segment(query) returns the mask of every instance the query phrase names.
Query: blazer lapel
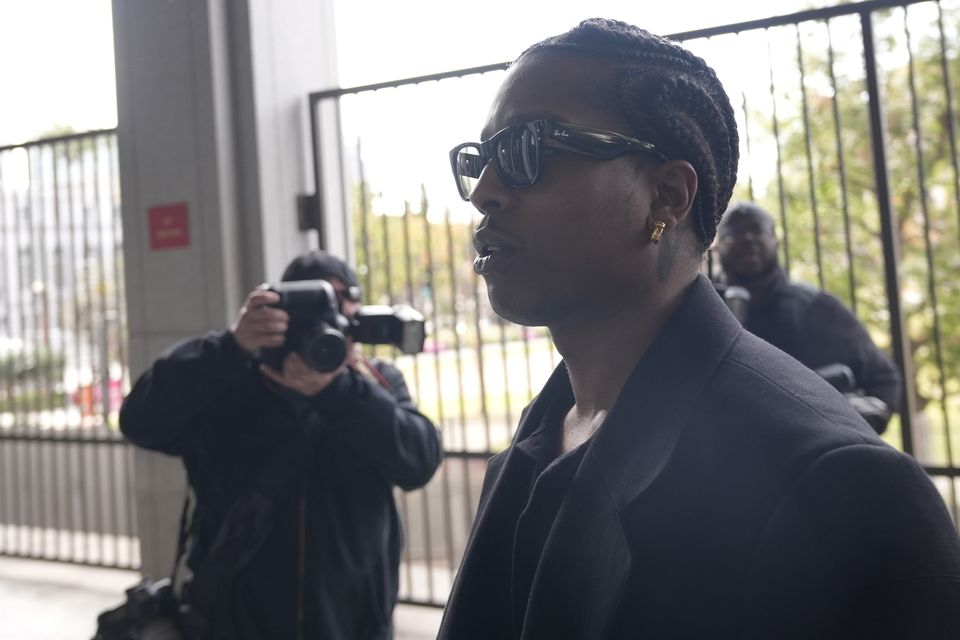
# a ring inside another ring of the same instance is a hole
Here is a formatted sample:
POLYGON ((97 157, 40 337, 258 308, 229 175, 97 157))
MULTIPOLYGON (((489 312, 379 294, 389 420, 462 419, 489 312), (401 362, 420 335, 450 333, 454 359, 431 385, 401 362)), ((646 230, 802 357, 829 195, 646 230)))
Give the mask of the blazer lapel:
POLYGON ((647 489, 666 467, 701 392, 741 330, 706 277, 698 276, 679 308, 631 374, 615 404, 591 442, 547 540, 531 592, 522 638, 533 640, 546 637, 580 638, 594 640, 604 637, 632 568, 630 547, 619 517, 625 506, 647 489))
MULTIPOLYGON (((511 550, 515 531, 504 524, 514 521, 504 515, 513 512, 517 499, 525 504, 528 496, 517 492, 515 488, 527 469, 528 458, 511 446, 508 450, 496 456, 490 461, 485 478, 479 507, 464 553, 462 562, 454 582, 440 629, 439 640, 459 640, 465 638, 496 638, 501 634, 502 624, 509 624, 510 600, 510 561, 499 556, 503 549, 511 550), (491 611, 506 615, 502 621, 491 611)), ((541 422, 558 385, 569 385, 565 367, 562 362, 556 369, 542 390, 525 411, 518 427, 514 442, 521 440, 535 430, 541 422)))

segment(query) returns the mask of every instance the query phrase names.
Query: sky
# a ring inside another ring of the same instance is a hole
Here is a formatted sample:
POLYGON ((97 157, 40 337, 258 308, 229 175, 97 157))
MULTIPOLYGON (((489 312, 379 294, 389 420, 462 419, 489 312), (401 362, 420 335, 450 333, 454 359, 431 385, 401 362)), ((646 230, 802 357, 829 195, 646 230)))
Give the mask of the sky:
MULTIPOLYGON (((333 0, 336 15, 340 85, 347 86, 513 59, 526 45, 554 33, 562 32, 585 17, 599 16, 619 18, 662 34, 792 12, 813 5, 836 4, 827 0, 777 0, 722 2, 715 0, 674 0, 668 3, 637 0, 489 0, 472 4, 447 0, 333 0)), ((0 0, 0 146, 34 139, 64 126, 79 131, 117 126, 111 0, 0 0)))
POLYGON ((111 0, 0 0, 0 135, 0 145, 22 142, 40 137, 59 127, 71 127, 77 131, 115 127, 117 121, 111 9, 111 0))

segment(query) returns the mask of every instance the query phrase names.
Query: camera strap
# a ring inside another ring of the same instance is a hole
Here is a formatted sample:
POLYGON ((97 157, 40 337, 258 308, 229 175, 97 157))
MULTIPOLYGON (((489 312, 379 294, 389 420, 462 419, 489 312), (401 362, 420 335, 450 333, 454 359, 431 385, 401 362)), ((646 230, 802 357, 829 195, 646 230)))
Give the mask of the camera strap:
POLYGON ((392 385, 380 371, 376 367, 374 363, 360 354, 351 365, 354 370, 367 379, 378 384, 388 390, 392 390, 392 385))
POLYGON ((191 516, 190 509, 192 491, 188 481, 185 491, 185 494, 179 522, 179 527, 176 550, 173 567, 171 573, 171 584, 175 590, 178 588, 177 576, 184 557, 188 539, 195 527, 196 516, 195 511, 191 516))

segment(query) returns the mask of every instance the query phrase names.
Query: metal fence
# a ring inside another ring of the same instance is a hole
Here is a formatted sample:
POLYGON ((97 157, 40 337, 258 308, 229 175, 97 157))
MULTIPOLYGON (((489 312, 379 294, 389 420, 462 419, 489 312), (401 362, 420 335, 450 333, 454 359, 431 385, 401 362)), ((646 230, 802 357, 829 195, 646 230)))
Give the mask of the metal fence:
MULTIPOLYGON (((885 436, 890 443, 915 455, 933 476, 956 520, 960 363, 960 206, 954 92, 960 69, 960 3, 922 0, 913 2, 868 2, 676 35, 715 66, 738 110, 743 145, 738 197, 756 200, 778 216, 783 262, 793 277, 823 287, 847 302, 905 372, 907 408, 885 436)), ((487 457, 508 445, 522 409, 559 360, 545 331, 504 323, 492 311, 471 266, 474 210, 457 198, 449 173, 446 151, 455 143, 475 137, 506 64, 311 94, 312 114, 331 108, 341 120, 337 131, 319 131, 314 117, 313 144, 330 135, 340 142, 351 241, 368 303, 406 302, 422 310, 430 323, 427 351, 413 358, 385 351, 402 368, 422 410, 442 429, 448 459, 425 490, 398 496, 408 535, 400 581, 403 601, 436 606, 444 604, 474 515, 487 457)), ((134 568, 139 565, 130 449, 116 433, 116 410, 128 384, 116 132, 102 131, 0 148, 0 554, 134 568)), ((642 25, 643 14, 619 16, 642 25)))
POLYGON ((127 568, 139 567, 130 449, 117 431, 117 414, 127 382, 127 344, 116 132, 111 130, 64 136, 0 149, 0 554, 127 568))
MULTIPOLYGON (((742 142, 738 198, 755 200, 777 215, 783 263, 792 277, 827 289, 851 306, 880 346, 889 349, 905 374, 906 408, 884 436, 891 444, 915 455, 933 477, 956 520, 957 508, 960 332, 955 324, 960 320, 960 203, 953 94, 960 67, 957 49, 960 9, 957 3, 926 0, 911 2, 867 2, 673 35, 714 65, 737 109, 742 142)), ((426 489, 399 497, 408 533, 401 580, 402 601, 442 607, 460 558, 474 513, 487 457, 508 445, 522 408, 543 383, 558 359, 544 332, 505 323, 492 312, 471 267, 470 233, 476 213, 457 198, 447 162, 447 149, 464 139, 475 139, 506 64, 500 64, 311 94, 316 184, 323 186, 320 146, 328 138, 338 141, 347 195, 343 204, 368 302, 406 302, 423 310, 429 322, 428 351, 413 358, 385 352, 399 363, 423 411, 434 418, 444 435, 447 459, 437 476, 426 489), (332 113, 338 124, 335 130, 319 126, 332 113)), ((639 12, 617 17, 643 25, 639 12)))

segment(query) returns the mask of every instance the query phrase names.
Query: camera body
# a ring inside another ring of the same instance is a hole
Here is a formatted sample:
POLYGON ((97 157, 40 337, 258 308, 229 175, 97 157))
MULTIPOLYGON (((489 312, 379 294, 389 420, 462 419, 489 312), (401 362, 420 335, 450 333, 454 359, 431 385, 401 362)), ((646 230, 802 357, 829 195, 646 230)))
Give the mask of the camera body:
POLYGON ((841 393, 855 409, 878 434, 883 432, 892 414, 891 410, 887 404, 878 398, 867 395, 858 385, 855 375, 850 367, 841 363, 833 363, 816 369, 814 371, 841 393))
POLYGON ((179 638, 185 614, 174 595, 170 579, 166 578, 156 581, 146 578, 126 591, 126 602, 118 607, 102 612, 97 619, 97 630, 93 640, 126 640, 131 638, 154 637, 179 638))
POLYGON ((311 368, 321 372, 333 371, 340 367, 347 358, 349 350, 348 338, 355 342, 371 344, 391 344, 407 355, 422 352, 425 336, 424 316, 408 305, 383 306, 371 305, 361 307, 354 318, 348 318, 340 313, 337 297, 332 285, 324 280, 302 280, 276 283, 265 287, 279 295, 280 299, 274 306, 288 312, 289 320, 285 343, 281 347, 261 349, 260 359, 270 367, 279 370, 285 357, 292 352, 298 353, 311 368))

